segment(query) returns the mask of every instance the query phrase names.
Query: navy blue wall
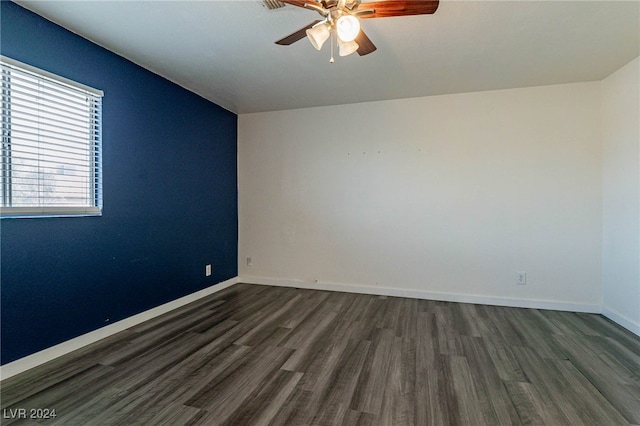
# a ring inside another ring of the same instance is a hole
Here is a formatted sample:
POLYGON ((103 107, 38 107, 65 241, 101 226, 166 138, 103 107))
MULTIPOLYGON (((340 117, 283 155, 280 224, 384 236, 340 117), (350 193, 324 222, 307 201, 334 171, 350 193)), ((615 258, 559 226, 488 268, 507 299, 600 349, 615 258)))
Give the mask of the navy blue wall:
POLYGON ((1 1, 1 53, 6 56, 104 91, 103 108, 103 158, 104 208, 102 217, 4 219, 0 221, 1 263, 1 363, 6 363, 230 278, 237 276, 237 116, 206 100, 12 3, 1 1), (213 275, 205 278, 204 269, 206 263, 213 263, 213 275))

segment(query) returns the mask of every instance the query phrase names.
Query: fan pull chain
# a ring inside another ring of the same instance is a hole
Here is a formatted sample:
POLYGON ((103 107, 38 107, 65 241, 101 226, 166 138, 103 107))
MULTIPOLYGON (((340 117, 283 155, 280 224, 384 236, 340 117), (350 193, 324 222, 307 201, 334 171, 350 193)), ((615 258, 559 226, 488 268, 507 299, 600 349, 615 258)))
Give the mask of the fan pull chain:
POLYGON ((334 31, 332 31, 331 34, 331 39, 330 43, 331 51, 331 57, 329 62, 332 63, 334 63, 333 51, 334 49, 334 31))

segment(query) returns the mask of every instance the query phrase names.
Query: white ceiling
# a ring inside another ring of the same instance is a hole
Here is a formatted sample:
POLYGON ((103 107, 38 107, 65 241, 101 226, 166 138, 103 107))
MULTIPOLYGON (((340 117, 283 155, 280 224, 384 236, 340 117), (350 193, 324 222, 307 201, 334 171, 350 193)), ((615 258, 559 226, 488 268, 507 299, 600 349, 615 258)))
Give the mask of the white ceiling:
POLYGON ((329 42, 318 53, 305 38, 288 47, 275 45, 275 41, 319 18, 315 12, 291 6, 269 11, 258 1, 43 1, 17 0, 19 4, 236 113, 245 113, 497 89, 601 80, 640 54, 640 1, 441 1, 438 11, 433 15, 370 19, 361 21, 363 28, 379 50, 367 56, 336 57, 334 65, 329 63, 329 42))

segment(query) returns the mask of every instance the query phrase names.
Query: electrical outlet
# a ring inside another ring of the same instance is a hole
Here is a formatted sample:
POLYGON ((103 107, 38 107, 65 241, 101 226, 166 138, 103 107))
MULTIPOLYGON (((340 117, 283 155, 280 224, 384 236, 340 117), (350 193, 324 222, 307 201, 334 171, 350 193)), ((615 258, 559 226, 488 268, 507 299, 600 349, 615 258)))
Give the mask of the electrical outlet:
POLYGON ((515 279, 515 284, 518 285, 526 285, 526 272, 521 271, 514 273, 516 274, 515 279))
POLYGON ((205 276, 211 276, 212 274, 212 266, 211 264, 207 264, 205 267, 205 276))
POLYGON ((252 259, 251 257, 247 257, 246 260, 246 265, 247 267, 251 267, 252 265, 252 259))

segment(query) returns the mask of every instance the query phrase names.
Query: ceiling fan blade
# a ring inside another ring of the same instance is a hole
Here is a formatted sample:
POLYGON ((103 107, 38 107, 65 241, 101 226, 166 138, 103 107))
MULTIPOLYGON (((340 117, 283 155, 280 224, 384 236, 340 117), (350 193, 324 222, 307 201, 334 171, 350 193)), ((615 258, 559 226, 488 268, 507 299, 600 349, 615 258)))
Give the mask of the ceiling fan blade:
POLYGON ((320 20, 316 20, 311 23, 305 27, 279 40, 274 43, 281 45, 290 45, 305 37, 306 37, 306 30, 312 28, 316 24, 320 22, 320 20))
POLYGON ((360 31, 355 39, 355 41, 358 45, 357 53, 361 56, 363 56, 373 52, 377 49, 376 47, 364 32, 365 31, 361 30, 360 31))
POLYGON ((412 15, 431 14, 435 13, 439 5, 439 0, 389 0, 385 1, 377 1, 360 4, 360 9, 374 9, 375 13, 359 16, 363 19, 402 16, 412 15))
POLYGON ((308 4, 313 4, 318 3, 318 5, 323 5, 315 0, 282 0, 282 2, 288 4, 304 8, 305 6, 303 5, 308 4))

